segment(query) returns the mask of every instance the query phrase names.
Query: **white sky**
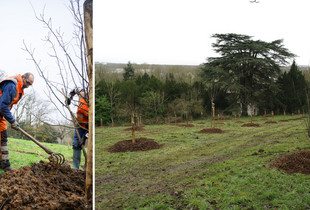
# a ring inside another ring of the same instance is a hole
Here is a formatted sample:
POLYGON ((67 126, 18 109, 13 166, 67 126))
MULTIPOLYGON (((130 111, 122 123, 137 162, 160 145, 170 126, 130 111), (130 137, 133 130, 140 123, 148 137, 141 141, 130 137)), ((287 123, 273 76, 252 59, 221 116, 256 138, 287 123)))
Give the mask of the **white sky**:
POLYGON ((206 58, 216 56, 211 45, 215 40, 211 39, 211 35, 217 33, 235 33, 249 35, 256 39, 270 42, 279 39, 283 39, 285 47, 298 56, 296 60, 298 65, 310 65, 310 31, 308 27, 310 0, 259 0, 259 3, 251 3, 247 0, 122 0, 94 0, 94 54, 96 62, 116 62, 125 63, 129 61, 133 63, 166 64, 198 65, 206 61, 206 58))
MULTIPOLYGON (((47 53, 50 49, 42 40, 47 35, 47 31, 43 26, 43 24, 36 19, 34 10, 41 15, 45 6, 45 17, 51 17, 55 28, 59 28, 60 27, 64 34, 66 40, 72 39, 73 25, 72 16, 68 8, 69 1, 59 0, 34 0, 12 1, 7 1, 1 0, 0 13, 1 18, 0 23, 0 70, 5 71, 8 76, 19 74, 23 74, 27 72, 31 72, 35 75, 35 80, 32 87, 44 100, 46 89, 45 83, 43 80, 38 74, 33 61, 27 59, 31 57, 21 48, 24 48, 23 41, 29 46, 35 49, 35 58, 41 61, 41 67, 49 74, 52 79, 56 80, 58 71, 54 60, 49 57, 47 53), (33 5, 34 9, 32 7, 31 4, 33 5)), ((24 93, 31 92, 30 88, 27 88, 24 93)), ((52 104, 50 108, 54 108, 52 104)))

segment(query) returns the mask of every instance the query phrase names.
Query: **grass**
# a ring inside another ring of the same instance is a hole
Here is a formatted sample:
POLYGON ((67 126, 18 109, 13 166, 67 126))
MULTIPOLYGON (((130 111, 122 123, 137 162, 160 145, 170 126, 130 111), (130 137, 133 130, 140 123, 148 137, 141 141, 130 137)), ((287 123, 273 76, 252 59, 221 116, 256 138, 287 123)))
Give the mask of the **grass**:
MULTIPOLYGON (((8 147, 11 166, 17 169, 27 165, 31 165, 33 163, 41 161, 39 160, 48 161, 49 156, 46 152, 34 143, 31 141, 18 139, 8 138, 8 147)), ((70 147, 62 145, 47 143, 42 143, 42 144, 56 153, 60 153, 63 154, 66 160, 66 163, 71 165, 72 167, 72 153, 73 155, 72 147, 70 147)), ((84 164, 84 158, 83 154, 81 155, 82 161, 81 159, 81 164, 84 164)), ((4 173, 1 169, 0 173, 4 173)))
MULTIPOLYGON (((95 195, 96 208, 101 209, 192 209, 263 209, 267 208, 290 209, 305 209, 310 208, 310 175, 298 174, 287 174, 268 166, 275 158, 302 150, 310 150, 310 141, 307 135, 304 120, 297 120, 286 122, 279 122, 275 124, 265 124, 258 116, 254 123, 258 123, 261 127, 244 127, 232 120, 226 120, 223 125, 216 126, 227 132, 220 134, 201 134, 197 132, 210 126, 210 122, 204 120, 205 124, 193 123, 196 127, 179 127, 171 125, 146 125, 144 131, 136 132, 136 138, 142 137, 151 138, 160 144, 164 144, 163 148, 144 152, 109 153, 107 149, 118 141, 130 139, 131 131, 122 131, 127 127, 120 127, 96 128, 95 149, 95 180, 96 184, 95 195)), ((244 123, 250 122, 250 118, 243 118, 244 123)), ((276 116, 275 122, 284 117, 276 116)))

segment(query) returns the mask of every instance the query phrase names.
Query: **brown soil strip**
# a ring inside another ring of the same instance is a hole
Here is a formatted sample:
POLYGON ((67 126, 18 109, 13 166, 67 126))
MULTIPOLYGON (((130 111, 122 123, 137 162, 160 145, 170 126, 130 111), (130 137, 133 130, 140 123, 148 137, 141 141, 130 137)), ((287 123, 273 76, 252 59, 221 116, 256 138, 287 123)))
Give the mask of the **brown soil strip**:
POLYGON ((275 121, 266 121, 265 124, 274 124, 278 122, 275 121))
POLYGON ((85 198, 85 179, 86 175, 84 171, 71 169, 67 164, 57 167, 48 162, 41 161, 38 163, 34 163, 30 166, 25 166, 12 172, 7 172, 3 174, 0 174, 0 184, 1 188, 0 195, 0 209, 92 209, 92 200, 87 201, 85 198))
POLYGON ((194 127, 194 125, 192 124, 177 124, 177 126, 182 127, 194 127))
POLYGON ((297 173, 310 174, 310 151, 300 151, 302 152, 295 153, 285 156, 279 158, 270 164, 270 167, 274 167, 280 170, 282 170, 290 174, 293 173, 297 173))
POLYGON ((244 124, 240 127, 260 127, 260 125, 259 124, 251 123, 246 123, 248 124, 244 124))
POLYGON ((139 138, 134 140, 137 142, 133 143, 132 144, 132 140, 126 140, 120 141, 115 144, 108 149, 109 152, 113 153, 122 152, 126 152, 131 151, 129 152, 140 151, 144 151, 162 148, 163 144, 159 144, 152 139, 143 138, 139 138))
POLYGON ((242 121, 237 121, 234 123, 245 123, 242 121))
POLYGON ((224 133, 224 131, 220 129, 216 128, 207 128, 209 129, 204 129, 199 131, 198 133, 205 133, 209 134, 220 133, 224 133))
MULTIPOLYGON (((170 123, 165 125, 169 125, 183 127, 194 127, 194 125, 192 124, 184 124, 172 123, 170 123)), ((197 123, 200 124, 202 123, 197 123)))
POLYGON ((290 120, 301 120, 305 118, 306 117, 301 117, 297 118, 289 119, 290 120))

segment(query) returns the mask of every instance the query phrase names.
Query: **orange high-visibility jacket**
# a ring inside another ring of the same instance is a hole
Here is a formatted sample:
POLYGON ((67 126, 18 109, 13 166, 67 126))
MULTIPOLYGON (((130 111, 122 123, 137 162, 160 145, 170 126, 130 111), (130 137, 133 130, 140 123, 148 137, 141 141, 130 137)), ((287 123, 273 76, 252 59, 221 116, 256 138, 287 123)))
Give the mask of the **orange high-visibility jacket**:
POLYGON ((76 114, 77 115, 77 119, 81 126, 85 128, 87 128, 86 127, 88 123, 88 117, 89 105, 88 107, 87 103, 84 98, 85 96, 84 92, 82 90, 79 94, 79 102, 76 114))
MULTIPOLYGON (((5 81, 12 81, 16 86, 16 92, 14 97, 12 101, 9 101, 10 103, 6 108, 2 110, 3 112, 0 117, 0 130, 1 132, 5 130, 7 130, 6 120, 7 120, 11 123, 15 121, 14 117, 12 115, 9 110, 12 108, 13 104, 17 104, 24 94, 24 92, 22 88, 23 86, 23 81, 21 75, 14 75, 16 76, 11 76, 1 81, 0 82, 1 83, 5 81)), ((0 90, 0 95, 2 98, 3 93, 1 89, 0 90)), ((4 108, 3 106, 2 108, 4 108)))
MULTIPOLYGON (((10 105, 10 109, 11 109, 13 105, 18 103, 18 102, 22 97, 24 94, 24 92, 22 88, 23 86, 23 81, 21 75, 19 74, 20 75, 11 76, 1 81, 2 82, 8 80, 13 81, 15 83, 16 87, 16 95, 14 99, 13 100, 10 105)), ((2 91, 0 89, 0 95, 2 95, 2 91)))

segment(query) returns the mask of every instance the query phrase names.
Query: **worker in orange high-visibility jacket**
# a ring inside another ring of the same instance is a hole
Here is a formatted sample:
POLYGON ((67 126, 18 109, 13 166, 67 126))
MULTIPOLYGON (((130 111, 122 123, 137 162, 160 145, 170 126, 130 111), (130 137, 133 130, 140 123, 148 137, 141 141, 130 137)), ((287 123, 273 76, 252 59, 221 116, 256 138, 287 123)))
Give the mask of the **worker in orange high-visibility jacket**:
POLYGON ((70 105, 72 99, 76 93, 79 97, 78 105, 76 114, 76 118, 79 125, 75 125, 76 127, 72 146, 73 148, 73 169, 79 169, 81 159, 81 155, 82 145, 85 145, 85 143, 88 137, 88 115, 89 107, 87 101, 87 94, 85 94, 85 91, 81 91, 77 89, 74 90, 70 92, 70 96, 68 99, 67 104, 70 105), (81 141, 79 141, 79 139, 78 134, 80 135, 81 141))
POLYGON ((19 126, 18 122, 16 121, 11 112, 11 109, 14 104, 17 104, 24 94, 24 89, 32 85, 34 81, 34 77, 32 73, 26 73, 23 75, 19 75, 11 76, 5 79, 0 81, 0 139, 1 143, 0 152, 0 169, 6 171, 10 171, 14 170, 10 163, 9 158, 9 154, 7 144, 8 140, 7 137, 7 128, 6 121, 8 121, 13 129, 18 130, 19 126))

